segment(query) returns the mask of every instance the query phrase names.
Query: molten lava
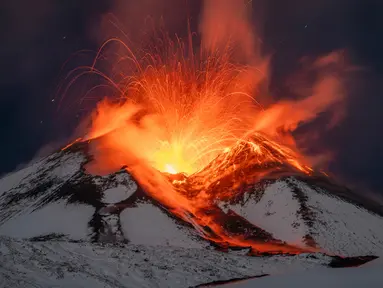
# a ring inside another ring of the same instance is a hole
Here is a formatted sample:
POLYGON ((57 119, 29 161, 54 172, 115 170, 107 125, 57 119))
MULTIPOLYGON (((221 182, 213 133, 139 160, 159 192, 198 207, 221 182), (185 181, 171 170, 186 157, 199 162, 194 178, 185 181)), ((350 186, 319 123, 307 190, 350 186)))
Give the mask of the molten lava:
MULTIPOLYGON (((208 55, 199 55, 200 59, 194 54, 187 56, 183 45, 174 49, 174 44, 169 44, 171 51, 161 52, 166 56, 148 54, 139 60, 131 55, 137 68, 137 75, 124 77, 117 85, 120 98, 116 104, 106 100, 100 102, 92 118, 92 128, 85 140, 93 139, 106 135, 98 149, 106 148, 118 151, 128 151, 158 170, 172 174, 183 173, 190 175, 201 170, 220 154, 228 151, 238 143, 248 142, 254 150, 265 159, 274 157, 263 148, 266 142, 285 157, 287 162, 303 172, 307 173, 311 170, 303 163, 303 158, 291 149, 278 144, 270 139, 263 137, 261 146, 250 140, 250 136, 257 131, 260 122, 257 115, 262 115, 262 129, 267 125, 263 124, 276 116, 274 106, 269 116, 250 94, 253 88, 253 83, 249 83, 249 77, 256 77, 254 68, 243 65, 230 63, 230 51, 225 51, 222 55, 215 53, 208 55)), ((119 159, 114 159, 116 167, 124 165, 128 154, 119 159)))
POLYGON ((277 241, 262 240, 249 236, 229 233, 222 223, 222 211, 217 209, 219 200, 229 200, 244 192, 244 188, 272 174, 286 171, 309 174, 313 171, 294 147, 291 137, 280 138, 290 145, 275 141, 277 131, 293 129, 302 121, 310 120, 342 98, 329 92, 337 84, 333 78, 321 80, 311 96, 299 101, 278 103, 264 109, 257 101, 254 92, 265 76, 262 72, 268 61, 258 62, 257 66, 251 66, 232 61, 232 49, 228 46, 224 49, 196 52, 178 39, 178 44, 164 40, 159 47, 136 55, 122 41, 114 39, 107 42, 100 51, 94 63, 87 72, 104 76, 117 93, 119 99, 112 101, 110 97, 100 101, 92 115, 90 130, 81 141, 89 141, 94 159, 86 168, 93 173, 109 172, 125 167, 147 193, 174 215, 194 226, 201 236, 221 246, 252 247, 253 251, 275 253, 298 253, 318 250, 314 248, 300 248, 277 241), (116 41, 125 48, 128 54, 117 62, 128 67, 126 75, 121 70, 116 78, 108 77, 95 67, 101 57, 103 48, 116 41), (328 93, 324 94, 317 91, 324 87, 328 93))

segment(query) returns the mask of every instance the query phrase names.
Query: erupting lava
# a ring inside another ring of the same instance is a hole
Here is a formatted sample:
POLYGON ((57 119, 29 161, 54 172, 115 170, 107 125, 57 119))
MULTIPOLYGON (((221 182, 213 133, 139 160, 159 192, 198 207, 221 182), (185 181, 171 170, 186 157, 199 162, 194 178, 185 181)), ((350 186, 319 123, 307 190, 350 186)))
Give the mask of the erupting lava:
MULTIPOLYGON (((235 197, 242 185, 253 183, 284 167, 308 174, 312 172, 311 168, 305 164, 304 159, 295 149, 278 143, 261 131, 269 132, 272 125, 279 121, 279 127, 283 126, 280 118, 291 110, 291 104, 296 106, 295 112, 305 111, 300 115, 296 115, 285 119, 289 127, 316 114, 315 109, 324 110, 332 101, 321 99, 317 108, 315 95, 300 102, 278 104, 264 110, 251 95, 254 83, 249 83, 249 79, 255 79, 254 68, 230 62, 230 50, 218 53, 196 55, 186 49, 182 43, 177 46, 170 42, 167 50, 157 54, 147 54, 140 60, 126 47, 130 54, 127 58, 135 64, 137 74, 123 77, 121 81, 112 83, 120 95, 116 103, 106 99, 100 102, 92 116, 92 124, 89 133, 81 140, 91 142, 94 161, 89 164, 88 171, 97 173, 118 169, 125 166, 146 191, 172 213, 195 227, 203 237, 221 246, 230 246, 251 247, 256 251, 272 253, 297 253, 317 250, 313 248, 300 248, 282 243, 265 243, 240 235, 229 235, 218 222, 220 215, 211 212, 220 200, 235 197), (307 106, 314 108, 314 112, 305 110, 307 106)), ((102 73, 93 66, 89 69, 91 73, 102 73)))
POLYGON ((234 65, 229 62, 229 53, 206 55, 194 55, 190 50, 188 56, 184 45, 169 43, 169 50, 157 55, 149 54, 138 60, 134 55, 130 55, 137 68, 137 75, 124 78, 118 85, 121 96, 117 105, 106 101, 99 103, 96 114, 93 116, 92 129, 86 139, 91 139, 107 134, 109 135, 103 144, 121 151, 130 151, 158 170, 174 174, 183 172, 190 175, 202 169, 218 155, 233 146, 239 141, 244 141, 254 128, 254 118, 261 108, 250 94, 250 87, 245 78, 249 76, 250 68, 243 65, 234 65))
MULTIPOLYGON (((216 208, 220 200, 228 200, 245 191, 240 188, 254 183, 268 175, 286 169, 300 173, 310 174, 312 170, 295 148, 291 137, 281 139, 290 145, 282 145, 279 131, 292 131, 301 122, 312 120, 319 113, 338 103, 342 98, 336 78, 322 76, 311 92, 310 96, 302 100, 280 102, 265 108, 256 101, 257 85, 267 77, 267 61, 252 61, 251 65, 242 64, 243 61, 234 61, 235 50, 229 40, 225 45, 212 46, 195 53, 190 36, 188 45, 178 38, 176 42, 161 39, 155 47, 135 53, 119 39, 111 39, 103 45, 92 66, 81 74, 92 74, 102 76, 117 93, 118 99, 106 98, 98 104, 92 115, 90 130, 81 141, 89 141, 94 159, 87 167, 90 172, 99 173, 117 170, 124 166, 148 193, 174 215, 194 226, 201 236, 221 246, 251 247, 256 251, 274 253, 297 253, 317 250, 313 248, 300 248, 278 242, 263 242, 245 235, 229 234, 220 223, 222 217, 216 208), (103 51, 114 42, 120 44, 126 52, 118 61, 112 76, 108 76, 96 67, 98 62, 105 58, 103 51)), ((332 54, 314 64, 316 68, 337 62, 337 54, 332 54)))
MULTIPOLYGON (((107 99, 99 103, 92 117, 92 128, 84 140, 89 140, 104 136, 102 141, 98 144, 97 151, 104 149, 102 157, 102 166, 120 167, 130 162, 133 155, 160 171, 173 174, 182 173, 190 175, 201 170, 220 154, 228 152, 240 143, 246 142, 253 147, 253 151, 262 156, 263 161, 275 159, 262 145, 265 142, 284 156, 283 160, 303 172, 310 173, 311 169, 304 163, 304 158, 293 149, 279 144, 271 139, 277 128, 289 128, 304 120, 312 118, 316 111, 307 111, 308 106, 316 106, 317 95, 299 103, 286 103, 278 104, 266 109, 260 106, 252 94, 255 86, 263 76, 256 68, 245 65, 230 63, 231 49, 221 52, 196 54, 187 50, 180 40, 176 45, 169 40, 167 47, 156 54, 145 54, 140 60, 125 46, 129 54, 126 58, 133 62, 136 69, 136 75, 123 76, 118 83, 112 82, 119 94, 118 100, 113 102, 107 99), (270 136, 263 135, 261 145, 254 140, 254 135, 266 131, 270 136), (114 153, 119 153, 118 157, 107 156, 114 153)), ((321 111, 333 102, 321 99, 321 111)), ((91 72, 102 73, 92 66, 91 72)), ((119 40, 114 39, 109 42, 117 41, 123 45, 119 40)), ((286 138, 291 143, 291 138, 286 138)))
MULTIPOLYGON (((89 165, 89 171, 98 172, 108 168, 114 170, 126 165, 128 170, 149 194, 167 208, 170 212, 194 226, 203 237, 221 246, 253 247, 255 251, 274 253, 298 253, 315 249, 303 249, 281 243, 265 243, 240 235, 228 235, 218 222, 220 215, 211 211, 216 205, 217 200, 234 198, 239 186, 253 183, 270 173, 278 170, 285 166, 304 173, 311 173, 311 168, 304 164, 304 158, 293 149, 277 143, 257 129, 257 116, 268 117, 267 113, 250 94, 252 86, 248 83, 249 75, 255 76, 251 67, 230 63, 228 50, 221 56, 217 53, 206 55, 186 55, 184 46, 169 45, 170 50, 165 52, 165 58, 150 54, 138 60, 134 55, 130 54, 137 68, 137 75, 124 77, 120 83, 114 84, 120 94, 119 101, 115 103, 105 100, 99 103, 97 109, 93 114, 91 130, 83 140, 92 140, 94 159, 89 165), (225 182, 224 177, 233 179, 220 188, 215 183, 225 182)), ((270 115, 275 118, 275 112, 270 115)))

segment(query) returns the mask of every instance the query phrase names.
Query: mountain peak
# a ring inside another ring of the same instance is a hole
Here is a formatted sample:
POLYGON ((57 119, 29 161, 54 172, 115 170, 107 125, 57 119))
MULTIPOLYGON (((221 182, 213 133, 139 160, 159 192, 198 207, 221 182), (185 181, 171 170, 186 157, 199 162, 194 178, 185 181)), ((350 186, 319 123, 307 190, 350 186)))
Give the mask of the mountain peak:
POLYGON ((72 241, 108 242, 185 247, 195 247, 200 249, 217 248, 230 251, 240 248, 245 251, 254 243, 261 246, 273 245, 272 254, 290 250, 297 253, 296 246, 305 251, 317 251, 344 256, 380 255, 383 250, 383 235, 380 228, 383 223, 382 215, 377 208, 351 192, 347 193, 325 176, 309 175, 293 167, 278 161, 278 151, 273 151, 274 166, 256 166, 256 150, 247 144, 240 143, 237 147, 217 157, 219 170, 215 177, 205 178, 210 167, 189 176, 180 174, 167 176, 177 192, 191 199, 203 199, 206 205, 201 205, 193 211, 182 215, 175 213, 174 207, 168 207, 147 193, 136 179, 123 167, 117 172, 102 176, 89 174, 85 167, 92 159, 88 148, 89 142, 79 142, 64 150, 60 151, 0 180, 0 235, 32 239, 68 239, 72 241), (233 174, 228 167, 234 165, 240 157, 242 167, 233 174), (241 169, 250 177, 245 179, 241 169))

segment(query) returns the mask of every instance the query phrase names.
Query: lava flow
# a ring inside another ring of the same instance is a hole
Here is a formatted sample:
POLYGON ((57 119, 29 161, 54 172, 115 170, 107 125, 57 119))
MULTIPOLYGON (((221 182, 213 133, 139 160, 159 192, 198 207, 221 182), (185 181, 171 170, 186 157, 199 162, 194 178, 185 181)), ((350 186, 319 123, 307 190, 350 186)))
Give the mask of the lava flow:
MULTIPOLYGON (((292 131, 302 122, 309 121, 341 100, 343 95, 337 93, 339 84, 335 77, 322 77, 312 89, 311 94, 302 100, 286 101, 263 107, 257 101, 257 88, 267 75, 268 61, 251 61, 251 65, 243 64, 244 61, 235 61, 237 52, 230 41, 220 46, 221 40, 209 42, 208 50, 201 42, 201 50, 194 51, 191 33, 187 45, 179 38, 174 42, 167 37, 160 39, 155 47, 135 53, 119 39, 111 39, 103 45, 92 66, 81 74, 94 74, 103 77, 116 92, 100 102, 91 117, 91 128, 81 141, 89 141, 94 158, 87 168, 90 173, 105 173, 125 167, 147 193, 175 216, 189 223, 206 239, 220 246, 238 247, 252 247, 253 251, 272 253, 298 253, 318 250, 314 248, 301 248, 274 240, 257 238, 227 231, 222 222, 222 211, 217 208, 220 200, 229 200, 236 197, 248 186, 274 173, 288 172, 309 174, 313 171, 297 151, 291 137, 282 137, 278 131, 292 131), (111 77, 97 68, 97 63, 106 57, 104 51, 108 46, 117 43, 127 52, 118 61, 111 77)), ((313 65, 318 68, 337 62, 337 54, 332 54, 317 62, 313 65)))

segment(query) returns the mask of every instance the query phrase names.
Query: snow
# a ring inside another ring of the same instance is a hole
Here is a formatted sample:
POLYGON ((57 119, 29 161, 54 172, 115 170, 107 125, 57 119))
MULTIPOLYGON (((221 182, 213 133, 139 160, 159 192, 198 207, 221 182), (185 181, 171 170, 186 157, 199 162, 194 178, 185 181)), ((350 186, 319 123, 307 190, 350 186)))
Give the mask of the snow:
MULTIPOLYGON (((331 259, 320 254, 314 255, 258 257, 246 257, 239 252, 225 253, 214 251, 207 241, 200 238, 194 228, 180 223, 150 201, 134 200, 139 202, 129 203, 121 213, 119 209, 124 207, 115 204, 132 196, 137 190, 137 184, 129 174, 123 171, 104 176, 90 176, 82 174, 80 167, 86 161, 83 153, 65 153, 59 152, 0 180, 0 236, 0 250, 0 287, 172 287, 190 287, 208 282, 268 274, 272 276, 254 279, 251 286, 268 287, 284 287, 291 282, 295 286, 330 286, 343 278, 355 279, 351 283, 374 288, 378 266, 381 271, 383 263, 348 269, 329 269, 324 267, 331 259), (84 191, 89 194, 88 205, 68 203, 69 193, 64 189, 57 195, 60 187, 66 183, 71 184, 88 183, 90 178, 91 188, 85 186, 84 191), (81 240, 81 243, 53 241, 35 242, 19 239, 45 235, 54 233, 67 235, 62 239, 81 240), (90 221, 95 214, 102 224, 98 238, 104 245, 88 243, 90 221), (101 206, 118 209, 105 209, 94 214, 101 206), (92 189, 97 193, 97 201, 93 198, 92 189), (124 235, 130 244, 122 244, 124 235)), ((305 236, 310 235, 325 251, 344 256, 357 256, 369 254, 383 255, 383 218, 328 194, 313 190, 308 185, 293 178, 287 180, 281 180, 267 186, 261 198, 257 200, 249 194, 242 204, 230 205, 221 202, 222 209, 231 209, 255 225, 273 234, 275 238, 300 246, 305 236), (300 188, 308 211, 312 217, 309 224, 302 218, 301 207, 295 190, 291 188, 291 183, 300 188)))
POLYGON ((249 257, 228 254, 211 250, 177 248, 171 247, 158 247, 126 244, 128 245, 95 245, 88 243, 75 243, 55 241, 37 242, 18 240, 6 237, 0 237, 0 287, 95 287, 175 287, 193 287, 201 284, 219 280, 226 280, 264 274, 290 273, 294 271, 305 271, 309 269, 319 268, 330 261, 328 256, 317 255, 316 259, 306 255, 295 256, 249 257))
POLYGON ((68 154, 61 157, 59 161, 59 165, 53 169, 50 173, 53 177, 58 178, 59 178, 64 181, 68 180, 71 177, 77 172, 78 172, 85 159, 82 154, 78 153, 74 153, 76 154, 68 154))
POLYGON ((267 186, 260 200, 256 200, 249 195, 244 203, 227 206, 232 210, 254 224, 273 234, 275 238, 297 245, 304 245, 303 240, 305 235, 310 235, 313 239, 323 250, 334 254, 346 256, 375 255, 383 255, 383 218, 366 210, 327 193, 315 191, 306 184, 294 178, 289 178, 289 182, 297 186, 307 198, 306 205, 312 216, 312 225, 308 225, 299 213, 300 207, 298 200, 295 196, 293 191, 284 180, 277 181, 267 186))
POLYGON ((58 178, 63 182, 72 177, 75 173, 79 171, 81 164, 85 161, 85 157, 80 153, 76 153, 60 155, 62 152, 54 154, 18 171, 9 174, 0 179, 0 196, 11 189, 18 189, 18 193, 22 193, 28 191, 36 180, 40 176, 45 172, 49 172, 49 178, 58 178))
POLYGON ((260 227, 273 234, 274 237, 297 245, 303 244, 303 238, 307 233, 307 229, 304 222, 297 213, 300 209, 298 201, 293 196, 290 189, 284 181, 278 181, 267 186, 262 197, 258 203, 254 198, 249 198, 244 205, 238 204, 229 206, 234 212, 243 217, 251 223, 260 227))
POLYGON ((364 209, 344 201, 337 197, 324 193, 318 193, 302 182, 295 180, 296 184, 306 191, 309 208, 316 213, 316 221, 314 221, 314 229, 316 233, 312 235, 314 239, 319 245, 319 246, 332 253, 345 256, 368 255, 383 255, 383 218, 364 209))
POLYGON ((1 208, 0 215, 0 235, 6 235, 16 237, 32 237, 55 233, 67 235, 71 239, 85 239, 88 233, 88 222, 96 209, 88 205, 67 205, 65 201, 49 203, 46 205, 42 205, 47 198, 52 197, 57 189, 72 178, 77 173, 78 173, 85 158, 81 153, 75 153, 67 154, 60 152, 35 163, 0 180, 0 204, 1 208), (26 194, 34 189, 39 189, 32 195, 26 194), (13 201, 9 205, 7 201, 13 201))
POLYGON ((77 204, 79 205, 67 205, 62 201, 60 202, 51 203, 31 213, 22 213, 10 219, 2 225, 0 227, 0 235, 5 235, 13 237, 26 238, 34 237, 53 233, 66 235, 71 239, 75 240, 86 239, 89 232, 88 229, 88 224, 95 210, 92 206, 77 204))
POLYGON ((383 268, 383 263, 381 262, 374 263, 376 260, 363 266, 354 268, 339 268, 335 269, 327 268, 321 268, 311 269, 304 272, 300 271, 294 273, 278 275, 272 275, 264 277, 241 281, 236 283, 217 286, 217 287, 230 288, 268 287, 305 288, 309 287, 312 288, 339 288, 344 287, 351 288, 355 287, 358 288, 362 287, 377 288, 383 287, 383 278, 382 274, 383 268))
POLYGON ((46 160, 42 160, 40 161, 32 164, 32 165, 20 170, 8 174, 3 176, 0 180, 0 196, 5 192, 19 185, 22 181, 27 182, 25 178, 29 176, 34 175, 40 169, 38 168, 44 167, 47 161, 46 160))
POLYGON ((137 188, 134 188, 128 187, 124 185, 119 185, 116 187, 108 189, 103 192, 103 197, 102 202, 106 204, 114 204, 124 200, 128 198, 135 192, 137 188))
POLYGON ((136 244, 160 246, 172 246, 190 248, 202 248, 207 246, 208 244, 201 241, 197 238, 195 231, 190 228, 180 225, 159 208, 149 203, 139 203, 136 207, 125 209, 121 214, 121 224, 124 235, 131 243, 136 244))

